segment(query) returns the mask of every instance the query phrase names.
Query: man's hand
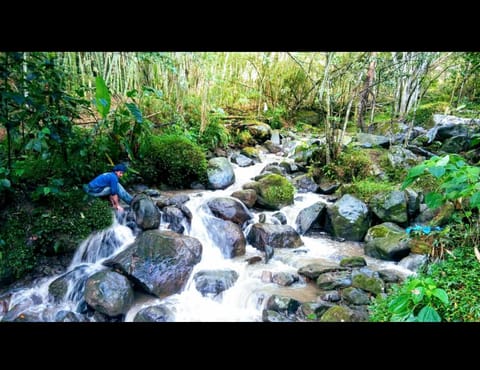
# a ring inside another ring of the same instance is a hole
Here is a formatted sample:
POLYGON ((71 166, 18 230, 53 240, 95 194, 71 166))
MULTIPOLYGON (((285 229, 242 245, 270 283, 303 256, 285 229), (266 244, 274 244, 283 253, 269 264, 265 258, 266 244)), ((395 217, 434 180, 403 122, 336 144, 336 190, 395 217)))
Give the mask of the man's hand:
POLYGON ((110 200, 112 204, 113 208, 119 211, 124 211, 123 207, 120 206, 119 202, 118 195, 115 194, 110 196, 110 200))

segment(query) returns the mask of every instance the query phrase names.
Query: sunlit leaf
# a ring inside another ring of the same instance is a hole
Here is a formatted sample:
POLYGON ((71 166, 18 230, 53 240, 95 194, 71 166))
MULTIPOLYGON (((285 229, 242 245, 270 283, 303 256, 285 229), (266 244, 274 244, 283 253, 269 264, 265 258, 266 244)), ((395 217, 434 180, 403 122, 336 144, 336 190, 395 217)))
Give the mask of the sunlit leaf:
POLYGON ((429 171, 434 177, 439 178, 445 174, 445 168, 443 167, 433 167, 429 168, 429 171))
POLYGON ((141 112, 136 104, 132 103, 126 103, 126 105, 130 112, 131 112, 135 119, 138 123, 142 123, 143 121, 143 117, 141 112))
POLYGON ((408 311, 409 310, 408 305, 410 300, 408 296, 403 295, 401 295, 391 301, 389 305, 389 309, 392 313, 397 314, 402 314, 408 311))
POLYGON ((1 187, 6 188, 10 188, 11 186, 11 182, 7 179, 3 178, 5 179, 0 179, 0 183, 1 187))
POLYGON ((437 166, 443 166, 447 165, 450 159, 450 156, 448 155, 446 155, 437 162, 437 166))
POLYGON ((425 204, 431 209, 435 209, 442 205, 444 203, 442 195, 438 193, 433 192, 429 192, 425 197, 425 204))
POLYGON ((96 93, 95 98, 96 106, 98 111, 101 115, 104 120, 109 113, 111 101, 111 97, 105 82, 102 77, 98 76, 96 78, 96 93))
POLYGON ((436 297, 443 303, 446 305, 448 305, 449 301, 448 295, 447 295, 446 291, 440 288, 437 288, 433 290, 432 295, 436 297))
POLYGON ((423 322, 441 322, 441 318, 437 312, 436 311, 436 310, 429 306, 424 306, 420 311, 417 317, 418 321, 423 322))
POLYGON ((417 304, 422 301, 425 293, 425 289, 422 287, 418 287, 416 288, 411 290, 412 298, 412 302, 413 300, 414 304, 417 304))

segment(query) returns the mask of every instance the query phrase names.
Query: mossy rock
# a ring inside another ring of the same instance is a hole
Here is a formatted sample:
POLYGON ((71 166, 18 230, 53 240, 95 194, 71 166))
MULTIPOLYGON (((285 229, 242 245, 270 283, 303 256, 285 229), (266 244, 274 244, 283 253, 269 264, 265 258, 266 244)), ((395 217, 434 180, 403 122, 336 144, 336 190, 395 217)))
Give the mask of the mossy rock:
POLYGON ((278 210, 285 206, 293 204, 295 188, 287 179, 280 175, 276 174, 269 174, 253 184, 257 194, 257 202, 259 205, 268 209, 278 210))

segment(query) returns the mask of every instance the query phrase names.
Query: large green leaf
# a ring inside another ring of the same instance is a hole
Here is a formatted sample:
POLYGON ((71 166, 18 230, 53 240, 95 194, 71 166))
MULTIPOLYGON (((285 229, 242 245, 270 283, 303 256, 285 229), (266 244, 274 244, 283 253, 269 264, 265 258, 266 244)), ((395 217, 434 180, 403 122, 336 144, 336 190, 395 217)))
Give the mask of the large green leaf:
POLYGON ((438 159, 437 166, 443 166, 447 165, 450 159, 450 157, 451 156, 447 155, 442 158, 441 157, 439 161, 438 159))
POLYGON ((420 311, 417 318, 419 322, 441 322, 441 318, 437 312, 433 308, 429 306, 424 306, 420 311))
POLYGON ((445 169, 444 167, 440 167, 436 166, 437 167, 433 167, 429 168, 429 171, 434 177, 439 178, 445 174, 445 169))
POLYGON ((480 209, 480 192, 477 192, 473 194, 470 199, 470 204, 471 208, 475 208, 475 207, 480 209))
POLYGON ((414 177, 408 177, 410 178, 406 178, 403 182, 401 186, 401 190, 404 190, 416 180, 416 178, 414 177))
POLYGON ((425 197, 425 204, 431 209, 435 209, 442 205, 444 203, 442 195, 438 193, 433 192, 429 192, 425 197))
POLYGON ((408 173, 406 178, 403 182, 401 186, 402 191, 403 190, 413 183, 417 178, 424 174, 424 171, 426 167, 426 165, 422 163, 422 164, 416 166, 411 168, 408 173))
POLYGON ((409 310, 409 306, 410 298, 405 295, 401 295, 391 301, 389 305, 389 311, 393 313, 400 316, 407 313, 409 310))
POLYGON ((10 188, 11 186, 11 184, 9 180, 5 178, 1 179, 0 180, 0 186, 1 184, 0 189, 1 187, 6 188, 10 188))
POLYGON ((136 104, 132 103, 126 103, 126 105, 127 107, 134 117, 137 123, 142 123, 143 121, 143 117, 141 112, 136 104))
POLYGON ((422 301, 425 294, 425 289, 422 287, 420 286, 411 291, 412 295, 412 301, 416 304, 420 303, 422 301))
POLYGON ((98 111, 104 120, 106 118, 110 110, 111 101, 111 97, 105 82, 102 77, 98 76, 96 78, 96 91, 95 100, 96 106, 98 111))
POLYGON ((448 305, 449 301, 448 295, 447 295, 446 291, 440 288, 436 288, 432 293, 433 296, 437 297, 440 301, 446 305, 448 305))
POLYGON ((408 173, 408 177, 417 177, 423 174, 426 167, 424 164, 420 164, 410 169, 408 173))

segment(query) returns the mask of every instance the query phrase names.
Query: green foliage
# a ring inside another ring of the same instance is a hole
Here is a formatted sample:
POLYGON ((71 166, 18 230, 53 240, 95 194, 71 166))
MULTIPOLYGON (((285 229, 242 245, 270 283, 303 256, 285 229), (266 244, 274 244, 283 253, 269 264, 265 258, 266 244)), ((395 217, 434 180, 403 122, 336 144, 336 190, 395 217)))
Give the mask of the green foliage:
POLYGON ((109 202, 102 199, 96 198, 92 199, 88 202, 84 202, 85 196, 81 189, 55 196, 48 197, 48 207, 39 207, 35 209, 34 214, 35 220, 30 231, 38 238, 35 244, 36 248, 42 253, 47 254, 57 253, 72 250, 83 240, 94 231, 102 230, 108 227, 112 224, 112 211, 109 202))
POLYGON ((212 150, 218 147, 226 148, 231 141, 231 137, 229 132, 225 126, 222 123, 220 118, 216 116, 211 115, 209 118, 209 122, 204 131, 201 133, 196 134, 196 142, 200 145, 206 150, 212 150))
POLYGON ((99 157, 109 157, 115 162, 121 161, 126 155, 131 161, 136 158, 140 146, 140 142, 145 137, 150 135, 153 125, 151 121, 145 119, 137 103, 136 98, 138 94, 137 90, 128 91, 126 95, 130 101, 120 102, 114 110, 110 111, 111 101, 111 97, 105 82, 102 77, 96 77, 96 92, 95 105, 102 118, 95 126, 93 132, 93 136, 97 138, 98 142, 94 146, 99 157))
POLYGON ((101 76, 96 76, 96 85, 95 104, 98 111, 104 120, 106 119, 108 114, 110 110, 111 102, 111 96, 109 92, 105 82, 101 76))
POLYGON ((373 120, 374 124, 388 122, 390 122, 392 118, 391 116, 391 112, 389 111, 385 111, 385 110, 383 111, 376 111, 373 120))
MULTIPOLYGON (((427 285, 430 295, 431 305, 439 316, 446 322, 480 322, 480 297, 477 293, 480 289, 480 282, 478 278, 480 271, 480 263, 476 258, 472 246, 455 248, 450 256, 444 260, 429 265, 428 270, 419 273, 414 279, 420 286, 427 285), (418 283, 418 281, 429 279, 432 283, 429 287, 427 283, 418 283), (439 293, 441 298, 434 296, 435 289, 440 289, 439 293), (448 304, 444 304, 443 301, 445 297, 448 297, 448 304)), ((407 301, 407 307, 414 304, 412 296, 410 300, 408 290, 412 281, 407 279, 404 283, 393 286, 387 297, 378 297, 370 306, 370 321, 382 322, 391 321, 393 308, 400 310, 401 303, 407 301)), ((453 233, 452 237, 460 244, 460 240, 453 233)), ((422 302, 428 302, 424 291, 422 302)), ((419 306, 415 309, 419 311, 419 306)))
POLYGON ((34 267, 36 259, 33 246, 30 240, 25 236, 25 222, 17 215, 7 218, 0 227, 0 252, 1 256, 0 261, 0 285, 3 283, 7 284, 19 278, 34 267))
POLYGON ((40 158, 32 158, 31 156, 27 156, 24 160, 17 160, 14 165, 12 172, 12 180, 16 185, 17 188, 27 190, 31 190, 39 187, 48 186, 49 180, 61 171, 62 167, 52 167, 51 159, 47 160, 43 160, 40 158))
POLYGON ((428 193, 425 198, 425 202, 429 208, 433 209, 437 208, 443 204, 448 200, 452 201, 463 198, 468 198, 469 200, 467 208, 474 209, 480 207, 480 184, 478 180, 480 173, 480 168, 475 166, 468 165, 461 156, 455 154, 451 154, 441 157, 435 156, 410 169, 406 178, 402 184, 402 189, 404 189, 412 184, 419 178, 429 174, 433 176, 437 182, 437 186, 436 190, 428 193))
POLYGON ((398 186, 397 184, 385 181, 381 182, 376 179, 370 178, 359 180, 349 184, 343 184, 338 190, 339 195, 350 194, 368 203, 375 194, 389 192, 395 190, 397 190, 398 186))
POLYGON ((255 142, 252 137, 249 131, 247 130, 242 130, 237 134, 235 138, 235 142, 241 146, 247 146, 252 144, 255 142))
POLYGON ((440 322, 442 319, 438 312, 438 308, 442 306, 448 306, 450 302, 446 291, 438 286, 431 277, 410 277, 405 280, 403 284, 393 286, 393 292, 385 298, 377 298, 375 302, 371 306, 371 310, 370 321, 392 321, 396 322, 400 321, 433 322, 440 322))
POLYGON ((284 123, 287 117, 287 110, 288 109, 283 106, 278 106, 274 108, 267 110, 264 115, 266 121, 270 126, 273 129, 281 129, 284 125, 284 123))
POLYGON ((66 74, 56 66, 54 56, 50 53, 39 52, 28 53, 8 52, 0 54, 0 79, 3 83, 4 88, 0 90, 1 102, 0 123, 6 127, 8 144, 7 148, 8 166, 11 170, 13 159, 12 154, 22 155, 29 154, 46 160, 52 156, 59 155, 68 160, 67 144, 72 134, 72 120, 78 117, 78 107, 87 103, 86 101, 72 96, 65 91, 66 74))
POLYGON ((8 178, 9 171, 7 168, 3 167, 0 166, 0 194, 1 194, 11 187, 11 183, 9 179, 8 178))
POLYGON ((140 165, 145 179, 155 184, 164 183, 171 186, 179 188, 188 188, 192 183, 197 181, 202 183, 206 183, 207 173, 207 161, 204 153, 198 145, 181 136, 173 135, 166 135, 162 136, 151 136, 148 140, 144 141, 140 149, 140 153, 142 161, 140 165))
POLYGON ((446 306, 439 307, 438 312, 447 322, 476 322, 480 321, 480 297, 478 293, 480 290, 480 282, 478 278, 480 271, 480 263, 476 258, 472 247, 461 247, 454 250, 451 257, 441 262, 431 265, 428 274, 438 282, 438 286, 444 289, 447 293, 451 303, 446 306))
POLYGON ((83 191, 79 189, 67 193, 46 196, 41 203, 36 202, 28 206, 24 199, 16 205, 17 209, 11 208, 5 211, 10 215, 0 225, 0 255, 0 281, 9 282, 22 276, 33 268, 38 254, 44 254, 48 255, 73 251, 81 241, 90 235, 93 231, 102 230, 112 225, 113 217, 111 207, 108 201, 96 198, 88 202, 84 201, 85 195, 83 191))
POLYGON ((415 124, 424 127, 429 128, 433 127, 433 114, 445 114, 449 107, 449 103, 441 101, 436 101, 420 105, 417 109, 414 117, 412 110, 407 116, 407 121, 415 120, 415 124))
POLYGON ((265 189, 262 190, 262 194, 268 204, 293 204, 295 189, 293 185, 284 177, 276 174, 269 174, 261 180, 265 185, 265 189))
POLYGON ((333 180, 338 180, 344 183, 354 182, 368 177, 371 170, 371 161, 365 151, 357 150, 351 147, 349 147, 340 153, 339 157, 335 161, 325 165, 322 170, 326 176, 333 180))

